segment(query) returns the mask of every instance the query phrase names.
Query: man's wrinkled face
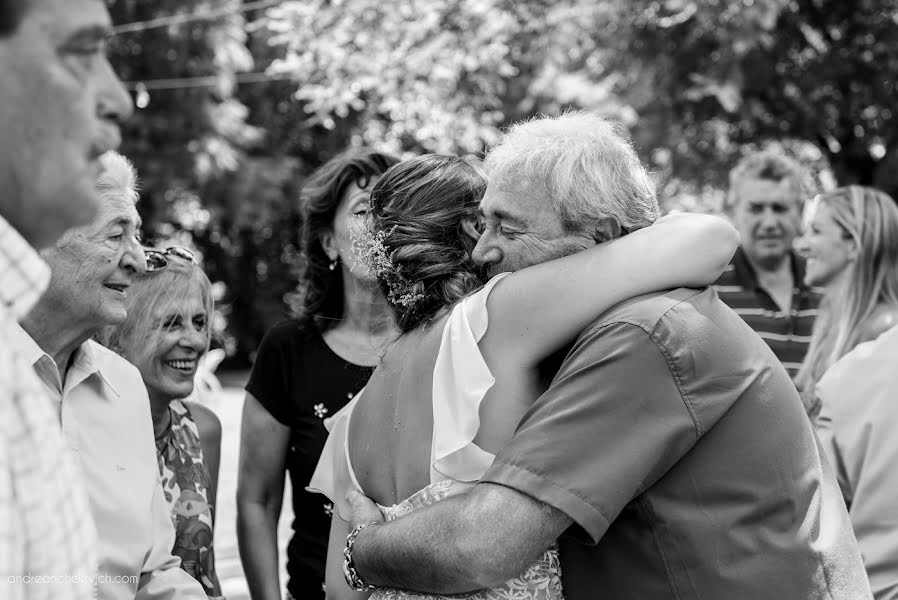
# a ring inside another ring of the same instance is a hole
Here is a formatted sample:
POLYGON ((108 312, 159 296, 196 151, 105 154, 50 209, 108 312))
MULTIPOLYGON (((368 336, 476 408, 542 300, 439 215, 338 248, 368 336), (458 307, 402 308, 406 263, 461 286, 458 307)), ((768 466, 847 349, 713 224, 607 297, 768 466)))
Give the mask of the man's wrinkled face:
POLYGON ((776 181, 758 179, 743 181, 737 184, 733 220, 741 236, 743 250, 756 265, 768 268, 774 268, 786 258, 800 229, 801 217, 801 204, 800 193, 794 184, 788 180, 776 181))
POLYGON ((123 323, 127 316, 126 299, 133 275, 146 269, 146 259, 139 241, 140 218, 133 203, 126 199, 108 196, 102 200, 100 212, 94 223, 71 232, 62 244, 42 253, 52 271, 51 283, 44 298, 65 314, 70 322, 84 324, 90 329, 123 323))
POLYGON ((98 201, 94 186, 99 170, 98 157, 107 150, 117 148, 121 140, 117 122, 132 113, 132 100, 114 73, 106 57, 106 40, 110 31, 110 18, 102 0, 32 0, 16 30, 10 35, 0 39, 0 68, 4 81, 0 88, 0 180, 4 192, 0 198, 2 214, 35 246, 48 247, 67 229, 89 223, 98 213, 98 201))
POLYGON ((583 233, 574 234, 565 230, 546 193, 536 187, 499 185, 490 182, 480 203, 480 235, 471 256, 478 265, 485 266, 490 278, 498 273, 514 271, 536 264, 578 252, 595 245, 595 239, 590 235, 583 233))

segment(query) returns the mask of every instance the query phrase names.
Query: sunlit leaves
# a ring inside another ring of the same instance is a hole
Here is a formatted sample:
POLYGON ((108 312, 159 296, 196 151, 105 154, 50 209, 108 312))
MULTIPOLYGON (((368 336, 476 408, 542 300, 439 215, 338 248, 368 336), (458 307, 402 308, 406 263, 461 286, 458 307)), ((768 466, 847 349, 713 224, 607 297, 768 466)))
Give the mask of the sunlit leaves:
POLYGON ((545 8, 536 3, 514 3, 495 0, 405 0, 390 3, 379 0, 357 0, 338 2, 321 0, 287 2, 269 13, 268 25, 273 33, 271 42, 285 46, 287 56, 271 65, 271 74, 289 73, 297 83, 296 96, 312 119, 328 128, 353 113, 359 115, 359 136, 363 142, 391 146, 397 151, 416 146, 434 152, 475 152, 496 138, 497 126, 507 118, 504 109, 510 84, 532 60, 532 45, 540 40, 534 26, 544 21, 545 8))

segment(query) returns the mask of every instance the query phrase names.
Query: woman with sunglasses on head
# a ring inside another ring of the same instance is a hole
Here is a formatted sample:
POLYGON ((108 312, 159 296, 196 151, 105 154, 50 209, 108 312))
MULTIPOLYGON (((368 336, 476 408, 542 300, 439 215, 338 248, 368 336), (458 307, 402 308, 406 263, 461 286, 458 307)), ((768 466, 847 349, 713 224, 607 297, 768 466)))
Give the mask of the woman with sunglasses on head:
POLYGON ((273 326, 260 345, 248 384, 243 413, 237 499, 239 547, 244 570, 253 600, 280 600, 277 524, 281 512, 285 474, 290 473, 294 519, 292 537, 287 547, 288 596, 300 600, 322 599, 331 505, 325 497, 305 491, 327 436, 323 420, 337 412, 364 386, 380 359, 383 347, 398 334, 391 309, 381 291, 379 281, 354 264, 350 230, 362 227, 368 211, 370 191, 387 169, 399 161, 391 156, 365 149, 353 149, 334 157, 311 176, 302 190, 300 207, 303 219, 301 248, 305 268, 295 309, 296 317, 273 326))
POLYGON ((192 393, 199 358, 208 350, 210 339, 209 321, 213 308, 211 283, 188 249, 173 246, 163 251, 146 249, 147 270, 134 278, 127 294, 127 320, 119 326, 107 328, 99 340, 138 367, 148 392, 164 496, 170 507, 176 535, 172 553, 181 558, 181 567, 197 580, 211 599, 221 597, 221 591, 214 564, 213 531, 221 441, 221 425, 214 413, 207 407, 183 400, 192 393))
POLYGON ((851 185, 816 196, 811 207, 811 218, 802 237, 795 241, 796 248, 807 261, 805 284, 824 288, 824 298, 814 328, 808 352, 796 379, 812 416, 819 410, 814 395, 814 387, 827 369, 861 342, 873 340, 886 330, 898 323, 898 207, 890 196, 873 188, 851 185))

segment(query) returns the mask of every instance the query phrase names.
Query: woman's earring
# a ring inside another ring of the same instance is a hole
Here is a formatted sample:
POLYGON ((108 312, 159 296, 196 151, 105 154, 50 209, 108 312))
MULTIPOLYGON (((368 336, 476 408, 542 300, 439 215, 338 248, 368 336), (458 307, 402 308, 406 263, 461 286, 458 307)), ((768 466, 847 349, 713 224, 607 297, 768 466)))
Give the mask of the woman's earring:
POLYGON ((331 271, 335 270, 336 267, 338 262, 338 258, 334 258, 329 264, 328 269, 331 271))

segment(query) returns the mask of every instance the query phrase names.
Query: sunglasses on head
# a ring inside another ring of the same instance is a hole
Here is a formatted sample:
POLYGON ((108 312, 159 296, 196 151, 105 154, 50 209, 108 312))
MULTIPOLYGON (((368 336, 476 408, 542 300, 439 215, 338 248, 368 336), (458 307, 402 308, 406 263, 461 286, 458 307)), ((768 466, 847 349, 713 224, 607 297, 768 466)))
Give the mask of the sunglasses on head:
POLYGON ((143 249, 146 259, 146 272, 153 272, 161 270, 168 266, 169 259, 173 257, 187 261, 193 264, 197 264, 196 257, 192 251, 182 246, 172 246, 163 250, 148 248, 143 249))

